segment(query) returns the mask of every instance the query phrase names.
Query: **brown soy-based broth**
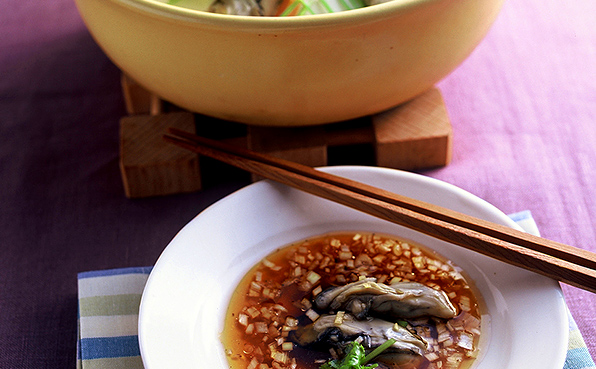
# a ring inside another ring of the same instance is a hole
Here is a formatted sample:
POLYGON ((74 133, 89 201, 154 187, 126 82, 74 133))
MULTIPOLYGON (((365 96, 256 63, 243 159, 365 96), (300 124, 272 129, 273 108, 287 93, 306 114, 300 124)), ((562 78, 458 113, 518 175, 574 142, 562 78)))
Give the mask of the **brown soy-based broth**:
POLYGON ((422 246, 390 236, 365 233, 343 232, 314 237, 279 249, 268 256, 250 270, 235 290, 228 308, 222 340, 231 369, 318 369, 322 362, 332 358, 330 352, 319 352, 298 347, 288 339, 289 333, 299 324, 308 324, 317 318, 317 312, 312 308, 311 301, 317 294, 330 287, 342 285, 356 281, 364 277, 375 277, 378 283, 388 284, 399 281, 415 281, 444 291, 459 313, 454 319, 422 318, 410 322, 411 328, 428 342, 429 347, 424 355, 400 364, 388 365, 394 369, 461 369, 468 368, 478 354, 478 344, 480 332, 480 320, 479 301, 470 285, 459 271, 442 257, 422 246))

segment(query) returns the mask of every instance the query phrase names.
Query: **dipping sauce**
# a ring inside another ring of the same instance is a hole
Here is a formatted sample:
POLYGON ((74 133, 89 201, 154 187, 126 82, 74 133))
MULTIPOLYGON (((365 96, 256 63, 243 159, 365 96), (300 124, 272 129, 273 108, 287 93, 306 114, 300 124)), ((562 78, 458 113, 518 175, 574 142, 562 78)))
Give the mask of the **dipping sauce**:
POLYGON ((227 312, 222 340, 231 369, 318 369, 322 363, 336 357, 337 353, 332 350, 323 351, 300 347, 291 340, 292 331, 316 321, 322 312, 317 310, 313 303, 314 297, 330 288, 345 285, 367 278, 376 278, 376 283, 389 285, 397 282, 416 282, 444 292, 457 312, 455 318, 422 317, 404 320, 408 323, 408 329, 428 343, 423 355, 413 355, 407 360, 391 363, 381 362, 378 368, 407 369, 431 369, 435 368, 462 369, 468 368, 477 356, 481 319, 479 301, 469 283, 459 270, 444 258, 420 245, 391 236, 367 233, 343 232, 314 237, 279 249, 268 256, 250 270, 237 287, 231 299, 227 312))

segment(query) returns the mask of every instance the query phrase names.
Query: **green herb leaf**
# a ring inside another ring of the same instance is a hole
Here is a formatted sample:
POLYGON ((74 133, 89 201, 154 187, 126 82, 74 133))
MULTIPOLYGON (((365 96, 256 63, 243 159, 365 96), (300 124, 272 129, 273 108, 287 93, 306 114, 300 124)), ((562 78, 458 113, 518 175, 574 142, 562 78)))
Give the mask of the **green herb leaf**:
POLYGON ((377 367, 378 364, 365 365, 370 361, 387 349, 393 345, 396 341, 395 339, 390 339, 378 347, 367 355, 363 346, 357 342, 351 342, 349 345, 345 355, 342 359, 337 359, 331 360, 323 364, 319 369, 371 369, 377 367))

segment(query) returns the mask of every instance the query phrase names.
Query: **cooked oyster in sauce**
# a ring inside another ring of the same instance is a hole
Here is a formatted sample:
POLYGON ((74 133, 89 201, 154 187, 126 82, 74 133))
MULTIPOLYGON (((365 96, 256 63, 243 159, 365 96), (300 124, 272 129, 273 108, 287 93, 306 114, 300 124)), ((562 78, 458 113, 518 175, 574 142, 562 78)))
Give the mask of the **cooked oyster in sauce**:
POLYGON ((347 310, 356 317, 362 319, 368 316, 381 316, 391 318, 415 318, 423 316, 433 316, 446 319, 453 318, 457 312, 445 293, 416 282, 399 282, 387 285, 377 283, 375 278, 368 278, 343 286, 331 288, 318 295, 313 302, 318 309, 347 310))
POLYGON ((478 300, 464 276, 449 262, 418 245, 391 237, 364 233, 342 233, 312 238, 278 250, 265 258, 245 276, 231 300, 222 339, 228 356, 231 369, 319 369, 322 363, 332 359, 342 358, 351 342, 359 342, 368 353, 393 338, 392 346, 374 359, 381 369, 468 369, 478 354, 481 319, 478 300))
POLYGON ((327 314, 321 316, 314 322, 307 326, 299 328, 290 335, 290 339, 301 346, 323 346, 342 347, 352 341, 359 340, 365 349, 378 347, 391 338, 397 341, 384 353, 393 353, 398 352, 402 353, 422 355, 427 347, 427 343, 420 337, 397 323, 393 323, 385 320, 372 318, 359 321, 349 314, 327 314))

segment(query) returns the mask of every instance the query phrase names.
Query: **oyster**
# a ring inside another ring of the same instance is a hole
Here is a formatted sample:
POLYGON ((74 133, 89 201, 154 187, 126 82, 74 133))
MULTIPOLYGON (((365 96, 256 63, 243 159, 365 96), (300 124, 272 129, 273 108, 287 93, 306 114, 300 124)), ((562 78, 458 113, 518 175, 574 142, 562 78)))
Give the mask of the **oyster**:
POLYGON ((214 13, 233 15, 256 16, 270 16, 274 15, 281 1, 279 0, 214 0, 209 6, 208 11, 214 13))
POLYGON ((375 278, 366 278, 343 286, 331 288, 321 293, 315 298, 314 303, 317 308, 323 310, 344 310, 349 312, 359 319, 363 319, 369 316, 381 316, 393 319, 406 318, 416 318, 424 316, 433 316, 446 319, 452 318, 458 313, 445 293, 416 282, 399 282, 388 285, 377 283, 375 278))
POLYGON ((209 12, 223 14, 235 15, 258 16, 262 15, 263 11, 261 7, 257 1, 253 0, 215 0, 208 9, 209 12))
POLYGON ((290 334, 290 339, 302 347, 315 346, 329 346, 342 347, 349 342, 357 339, 362 340, 361 344, 367 349, 375 348, 392 338, 397 341, 383 353, 393 355, 397 354, 422 355, 427 348, 427 344, 422 338, 396 323, 389 322, 381 319, 371 318, 364 320, 359 320, 347 313, 338 317, 338 314, 330 314, 322 315, 314 322, 306 326, 301 327, 290 334))

